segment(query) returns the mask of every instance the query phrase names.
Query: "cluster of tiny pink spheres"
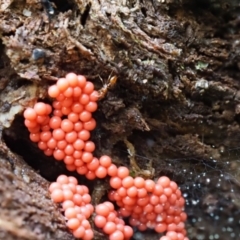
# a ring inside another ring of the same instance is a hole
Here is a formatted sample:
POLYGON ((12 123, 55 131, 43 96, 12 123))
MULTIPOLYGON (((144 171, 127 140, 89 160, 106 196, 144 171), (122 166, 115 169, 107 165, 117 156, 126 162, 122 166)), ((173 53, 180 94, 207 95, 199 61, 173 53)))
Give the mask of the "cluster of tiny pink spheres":
POLYGON ((109 191, 109 201, 116 201, 116 204, 120 207, 117 215, 123 218, 129 217, 129 224, 134 227, 138 228, 139 231, 144 231, 148 229, 154 229, 156 232, 161 233, 167 232, 166 236, 159 239, 162 240, 167 239, 167 238, 175 240, 187 240, 185 227, 184 223, 187 217, 186 213, 184 211, 184 207, 185 201, 176 183, 172 181, 166 176, 161 177, 155 182, 149 179, 146 180, 140 177, 136 177, 134 178, 129 175, 129 170, 124 167, 119 167, 117 176, 112 176, 110 179, 110 185, 114 190, 109 191))
POLYGON ((90 140, 90 133, 96 126, 96 122, 91 113, 97 110, 98 92, 94 90, 94 86, 91 82, 87 81, 85 77, 81 75, 77 75, 73 73, 68 73, 65 78, 60 78, 55 85, 50 86, 48 92, 49 96, 56 99, 51 106, 42 102, 37 102, 33 108, 27 108, 24 113, 25 120, 25 124, 30 133, 30 139, 34 142, 38 143, 38 147, 48 156, 53 155, 55 159, 59 161, 63 160, 66 165, 66 168, 70 171, 76 171, 81 175, 85 175, 88 179, 92 180, 96 178, 105 178, 112 168, 108 169, 112 165, 110 157, 104 156, 99 159, 93 156, 93 152, 95 149, 95 144, 90 140))
POLYGON ((118 214, 116 210, 115 212, 114 206, 111 202, 107 201, 103 203, 98 205, 97 205, 95 209, 96 215, 94 219, 94 222, 97 227, 101 229, 105 234, 109 235, 109 240, 117 240, 115 239, 122 240, 127 240, 131 238, 133 234, 133 230, 132 227, 125 225, 125 223, 122 219, 118 217, 118 214))
MULTIPOLYGON (((148 228, 153 229, 159 233, 167 233, 159 240, 187 240, 184 222, 187 216, 184 211, 184 200, 176 183, 170 180, 166 177, 160 177, 156 184, 153 180, 146 180, 140 177, 132 178, 127 167, 118 167, 114 164, 109 156, 103 156, 98 159, 92 155, 96 145, 90 140, 90 133, 96 126, 96 122, 91 113, 97 110, 97 102, 99 98, 98 92, 94 90, 94 85, 83 76, 70 73, 64 78, 58 79, 57 83, 49 88, 48 93, 50 97, 55 99, 51 105, 41 102, 36 103, 33 108, 28 108, 24 111, 25 125, 29 129, 31 141, 37 143, 39 148, 44 151, 45 155, 54 157, 58 161, 63 161, 69 171, 77 171, 78 174, 83 175, 90 180, 110 176, 110 185, 114 190, 110 191, 109 195, 109 199, 116 202, 120 209, 115 211, 112 202, 106 202, 96 206, 95 225, 108 235, 110 240, 119 240, 130 239, 133 234, 133 230, 130 226, 126 226, 122 218, 128 217, 130 225, 138 228, 141 232, 148 228)), ((87 219, 89 218, 93 211, 93 207, 90 203, 91 199, 86 186, 77 185, 77 180, 73 177, 69 177, 62 175, 58 177, 57 182, 51 184, 49 190, 53 201, 57 203, 62 203, 62 207, 67 221, 67 225, 76 238, 81 238, 85 240, 93 238, 93 232, 87 219)))
POLYGON ((51 184, 49 188, 52 200, 57 203, 62 203, 62 208, 64 212, 64 216, 66 217, 67 221, 67 226, 72 232, 75 238, 81 238, 85 240, 93 239, 94 235, 90 224, 88 220, 94 210, 92 204, 90 204, 91 200, 91 196, 89 195, 89 191, 87 187, 83 185, 78 185, 78 180, 74 177, 68 177, 64 175, 60 175, 57 179, 57 181, 51 184))

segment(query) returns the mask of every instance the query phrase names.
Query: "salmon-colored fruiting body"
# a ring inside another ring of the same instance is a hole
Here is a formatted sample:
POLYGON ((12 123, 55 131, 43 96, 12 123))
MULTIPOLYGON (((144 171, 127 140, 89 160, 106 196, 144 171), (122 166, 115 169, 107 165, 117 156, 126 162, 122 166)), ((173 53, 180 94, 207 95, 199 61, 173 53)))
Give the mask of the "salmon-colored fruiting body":
MULTIPOLYGON (((146 180, 141 177, 132 177, 128 168, 124 166, 117 167, 109 156, 101 156, 99 159, 94 156, 95 144, 89 140, 91 135, 90 133, 97 125, 96 121, 93 117, 93 112, 97 111, 97 102, 100 96, 98 92, 94 90, 94 85, 90 82, 82 75, 77 75, 73 73, 68 73, 65 78, 61 78, 53 85, 49 87, 48 92, 49 96, 54 99, 52 106, 48 104, 41 102, 36 103, 33 108, 28 108, 24 111, 25 125, 28 129, 30 133, 30 139, 43 151, 46 156, 52 156, 58 161, 63 161, 69 171, 74 171, 90 180, 97 178, 102 179, 110 175, 109 185, 113 188, 108 195, 110 202, 105 202, 100 204, 95 207, 96 215, 94 219, 95 225, 108 235, 110 240, 127 240, 131 238, 133 234, 132 226, 141 231, 148 229, 152 229, 159 233, 167 233, 159 239, 162 240, 187 240, 185 227, 184 223, 187 218, 184 208, 185 201, 177 184, 165 176, 160 177, 156 182, 149 179, 146 180), (128 221, 131 226, 126 226, 122 218, 128 217, 128 221), (116 211, 112 202, 115 202, 119 209, 116 211)), ((61 203, 67 222, 67 226, 76 238, 89 239, 93 239, 93 231, 88 220, 94 209, 91 203, 91 198, 87 186, 79 185, 76 178, 63 175, 58 177, 56 182, 51 184, 49 188, 52 200, 57 203, 61 203)))

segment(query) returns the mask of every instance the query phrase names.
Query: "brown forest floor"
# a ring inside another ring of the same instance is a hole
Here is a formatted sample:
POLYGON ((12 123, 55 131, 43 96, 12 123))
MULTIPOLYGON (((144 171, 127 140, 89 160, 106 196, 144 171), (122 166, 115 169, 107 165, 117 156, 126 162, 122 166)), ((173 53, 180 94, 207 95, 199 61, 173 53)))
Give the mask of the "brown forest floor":
MULTIPOLYGON (((23 124, 22 110, 27 106, 31 106, 39 99, 50 102, 46 90, 55 80, 70 71, 87 76, 99 90, 107 82, 110 75, 118 77, 118 81, 99 104, 99 109, 94 116, 99 124, 91 136, 97 147, 96 155, 109 154, 117 165, 131 166, 128 153, 132 146, 123 142, 126 138, 134 147, 136 153, 135 160, 141 169, 153 174, 153 179, 165 174, 179 184, 186 199, 186 210, 188 214, 187 228, 190 240, 219 239, 240 239, 240 142, 240 41, 240 1, 206 0, 181 0, 151 1, 147 0, 125 1, 71 0, 65 1, 53 0, 54 14, 51 14, 51 5, 42 4, 40 0, 1 0, 0 5, 0 118, 1 134, 0 157, 0 239, 74 239, 66 230, 63 218, 57 207, 51 201, 47 192, 49 181, 54 181, 60 173, 72 174, 65 170, 64 165, 44 155, 28 138, 28 133, 23 124)), ((108 186, 106 181, 88 181, 83 177, 78 177, 80 182, 89 186, 94 196, 94 204, 102 201, 106 196, 108 186)), ((158 235, 151 232, 142 233, 136 232, 134 239, 158 239, 158 235)), ((106 239, 101 234, 96 232, 96 239, 106 239)))

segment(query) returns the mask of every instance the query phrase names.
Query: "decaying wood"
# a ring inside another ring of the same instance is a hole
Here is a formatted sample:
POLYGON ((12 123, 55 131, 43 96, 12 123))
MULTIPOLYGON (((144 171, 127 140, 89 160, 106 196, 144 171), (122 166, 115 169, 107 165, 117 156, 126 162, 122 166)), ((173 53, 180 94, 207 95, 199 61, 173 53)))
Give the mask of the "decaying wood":
POLYGON ((49 183, 41 177, 34 171, 19 157, 11 153, 7 147, 1 142, 0 162, 1 166, 0 171, 0 182, 1 180, 0 193, 1 208, 0 215, 0 238, 9 240, 14 239, 24 240, 49 239, 73 239, 72 235, 66 231, 66 227, 65 222, 59 210, 52 203, 47 190, 49 183))
MULTIPOLYGON (((38 0, 1 0, 0 5, 0 121, 2 137, 2 146, 0 188, 1 194, 0 239, 73 239, 64 226, 64 220, 58 209, 51 202, 47 193, 48 184, 45 179, 53 181, 57 175, 64 172, 64 166, 46 157, 29 141, 27 132, 23 125, 22 111, 27 106, 31 106, 39 99, 50 101, 45 90, 58 78, 70 71, 86 75, 100 89, 104 81, 115 75, 118 79, 114 87, 110 87, 99 104, 99 109, 95 115, 98 126, 92 137, 98 148, 96 155, 107 154, 111 155, 115 163, 129 166, 128 151, 124 143, 125 138, 135 147, 135 160, 140 168, 147 171, 151 162, 155 172, 154 178, 164 174, 179 182, 186 198, 189 220, 187 224, 190 239, 197 239, 202 233, 203 239, 209 239, 210 234, 218 234, 220 239, 230 239, 229 234, 234 233, 236 240, 240 234, 238 224, 240 217, 235 214, 239 211, 239 159, 240 117, 240 45, 239 18, 240 10, 239 1, 209 0, 202 1, 194 0, 135 0, 123 1, 97 0, 77 0, 59 1, 55 0, 47 5, 38 0), (233 229, 230 233, 222 230, 225 226, 233 229), (19 153, 20 157, 11 152, 19 153), (216 224, 213 230, 213 220, 216 224)), ((99 195, 94 201, 101 201, 107 188, 102 188, 99 195)), ((142 238, 147 239, 148 235, 153 239, 159 237, 155 234, 148 233, 142 238)), ((94 184, 88 183, 95 195, 98 189, 94 189, 94 184)), ((103 236, 99 232, 99 240, 103 236)))

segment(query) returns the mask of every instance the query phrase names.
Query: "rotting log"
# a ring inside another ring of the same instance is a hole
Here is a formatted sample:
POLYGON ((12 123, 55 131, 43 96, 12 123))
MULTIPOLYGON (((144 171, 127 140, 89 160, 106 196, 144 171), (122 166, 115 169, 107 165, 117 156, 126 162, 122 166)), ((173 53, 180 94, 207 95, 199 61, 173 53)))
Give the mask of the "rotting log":
MULTIPOLYGON (((123 139, 127 139, 135 148, 137 164, 144 170, 152 170, 150 164, 155 170, 155 177, 165 174, 180 184, 186 196, 187 206, 189 239, 199 239, 200 234, 208 239, 211 234, 218 234, 220 239, 228 239, 233 232, 239 238, 238 222, 240 218, 236 214, 239 210, 239 165, 238 161, 240 109, 240 101, 239 70, 240 66, 239 19, 240 10, 238 1, 208 0, 203 1, 191 0, 178 1, 174 0, 159 1, 155 0, 117 1, 80 0, 54 1, 49 6, 38 0, 17 1, 13 0, 1 0, 0 5, 0 104, 1 142, 1 192, 0 239, 73 239, 64 226, 64 220, 58 209, 51 202, 47 193, 47 181, 53 181, 59 173, 67 172, 62 164, 44 156, 29 140, 21 115, 24 107, 30 106, 39 99, 50 101, 47 97, 46 90, 56 79, 71 71, 86 75, 99 89, 108 82, 109 76, 117 76, 117 83, 100 103, 99 109, 95 116, 99 126, 92 136, 97 146, 96 155, 107 154, 111 155, 116 163, 129 166, 128 152, 123 139), (232 228, 230 232, 221 230, 228 227, 232 228), (235 221, 228 221, 231 216, 235 221)), ((78 179, 84 181, 95 191, 94 186, 83 178, 78 179)), ((150 234, 152 240, 157 234, 150 234)))

